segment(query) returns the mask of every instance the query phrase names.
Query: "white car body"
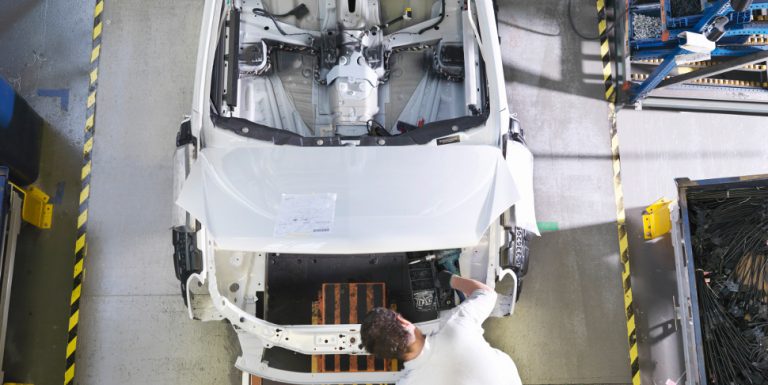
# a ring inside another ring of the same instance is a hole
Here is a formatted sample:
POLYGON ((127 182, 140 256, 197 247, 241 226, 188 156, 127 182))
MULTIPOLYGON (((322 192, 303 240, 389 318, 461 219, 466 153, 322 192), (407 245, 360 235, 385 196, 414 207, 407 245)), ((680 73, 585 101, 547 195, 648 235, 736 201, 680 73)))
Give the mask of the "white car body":
MULTIPOLYGON (((460 249, 460 273, 493 286, 506 274, 513 279, 512 290, 503 294, 498 316, 513 312, 519 271, 503 269, 499 251, 511 242, 510 225, 538 234, 533 208, 532 156, 521 140, 508 110, 499 43, 492 0, 435 2, 430 8, 433 16, 398 30, 372 27, 382 24, 378 0, 357 1, 357 13, 348 9, 355 1, 323 1, 312 9, 316 29, 305 29, 247 10, 266 7, 262 1, 240 1, 206 0, 198 52, 194 99, 186 140, 177 140, 175 231, 189 235, 197 247, 202 266, 177 268, 191 318, 204 321, 227 320, 235 327, 243 350, 235 365, 242 370, 267 379, 298 384, 350 383, 394 383, 401 372, 309 373, 273 368, 263 357, 265 350, 278 347, 304 354, 362 354, 358 325, 278 325, 255 316, 256 294, 267 289, 267 259, 284 254, 355 256, 373 254, 460 249), (241 9, 238 47, 241 51, 280 44, 291 47, 316 47, 326 33, 350 35, 338 38, 356 47, 338 55, 334 65, 309 73, 303 68, 304 79, 278 75, 280 63, 262 61, 253 66, 240 60, 234 102, 211 106, 212 82, 219 43, 221 29, 231 8, 241 9), (386 120, 388 101, 396 99, 384 66, 369 63, 376 57, 363 55, 367 46, 390 52, 406 47, 436 46, 447 41, 463 48, 463 81, 448 80, 426 71, 395 120, 419 127, 399 134, 393 120, 386 120), (313 103, 298 107, 300 95, 286 89, 306 83, 313 103), (382 121, 383 136, 371 134, 371 120, 382 121)), ((439 327, 439 317, 417 325, 428 332, 439 327)))

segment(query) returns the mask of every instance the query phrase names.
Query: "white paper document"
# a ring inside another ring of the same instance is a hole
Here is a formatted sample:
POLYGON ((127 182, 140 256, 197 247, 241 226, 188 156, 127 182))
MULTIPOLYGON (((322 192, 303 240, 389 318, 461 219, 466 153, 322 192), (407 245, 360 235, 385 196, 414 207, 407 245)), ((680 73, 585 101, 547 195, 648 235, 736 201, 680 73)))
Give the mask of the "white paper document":
POLYGON ((334 221, 337 194, 333 193, 316 193, 314 194, 282 194, 281 200, 277 215, 274 231, 274 237, 318 235, 331 233, 334 221))

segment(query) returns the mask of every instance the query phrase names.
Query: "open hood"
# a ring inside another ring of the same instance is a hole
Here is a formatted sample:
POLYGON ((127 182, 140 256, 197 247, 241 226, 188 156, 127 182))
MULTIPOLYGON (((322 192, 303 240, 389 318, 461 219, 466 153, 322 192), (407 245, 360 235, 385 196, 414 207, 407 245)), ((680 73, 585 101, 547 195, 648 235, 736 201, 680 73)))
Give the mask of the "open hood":
POLYGON ((449 146, 355 147, 306 147, 286 146, 222 148, 207 148, 202 150, 187 179, 177 203, 200 221, 210 232, 218 249, 282 253, 349 254, 399 252, 469 247, 477 244, 490 224, 521 198, 514 178, 499 149, 491 146, 454 145, 449 146))

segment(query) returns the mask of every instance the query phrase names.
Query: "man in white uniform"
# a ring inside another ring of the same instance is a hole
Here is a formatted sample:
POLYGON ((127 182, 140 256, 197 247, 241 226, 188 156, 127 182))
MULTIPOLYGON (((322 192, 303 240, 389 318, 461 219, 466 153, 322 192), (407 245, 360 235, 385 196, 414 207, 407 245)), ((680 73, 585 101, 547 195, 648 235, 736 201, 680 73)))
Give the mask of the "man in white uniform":
POLYGON ((464 293, 468 298, 454 309, 438 331, 430 335, 425 335, 414 325, 392 310, 381 308, 377 308, 368 313, 362 323, 361 334, 363 344, 368 352, 380 358, 396 358, 404 361, 404 375, 396 384, 401 385, 465 385, 469 384, 486 385, 522 385, 521 380, 514 363, 508 355, 490 346, 483 336, 482 322, 490 315, 495 306, 497 295, 495 291, 482 283, 442 271, 438 277, 443 287, 447 285, 464 293))

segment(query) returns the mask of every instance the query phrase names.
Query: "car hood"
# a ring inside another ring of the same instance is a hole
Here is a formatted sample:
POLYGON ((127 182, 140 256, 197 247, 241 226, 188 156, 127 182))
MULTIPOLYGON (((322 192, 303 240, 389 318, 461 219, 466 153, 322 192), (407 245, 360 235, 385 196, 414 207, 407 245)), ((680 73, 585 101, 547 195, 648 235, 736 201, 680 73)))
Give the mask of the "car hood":
POLYGON ((193 215, 207 228, 218 249, 282 253, 351 254, 430 250, 469 247, 477 244, 490 224, 521 198, 514 178, 499 149, 491 146, 454 145, 448 146, 357 147, 298 147, 292 146, 205 148, 198 155, 176 203, 193 215))

